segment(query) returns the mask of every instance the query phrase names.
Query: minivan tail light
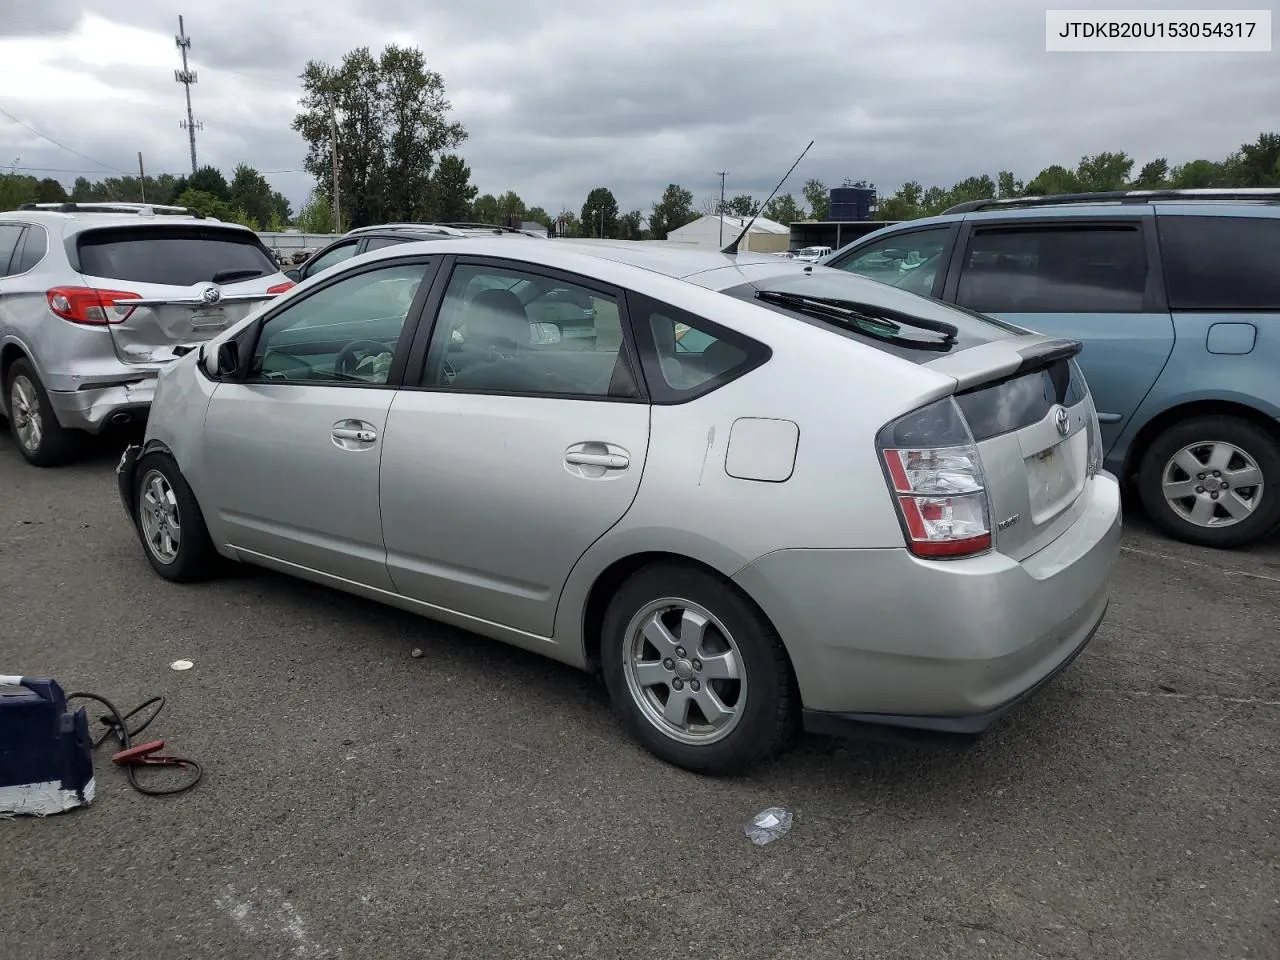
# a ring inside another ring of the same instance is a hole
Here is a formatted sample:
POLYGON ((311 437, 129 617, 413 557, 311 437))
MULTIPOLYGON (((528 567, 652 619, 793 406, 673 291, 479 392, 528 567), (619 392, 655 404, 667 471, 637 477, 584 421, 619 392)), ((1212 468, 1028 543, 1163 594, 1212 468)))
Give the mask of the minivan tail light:
POLYGON ((138 293, 97 288, 64 286, 47 290, 47 300, 52 313, 69 322, 86 325, 113 325, 125 322, 137 307, 129 305, 128 301, 142 299, 138 293))
POLYGON ((959 558, 985 552, 993 547, 989 501, 979 452, 961 412, 952 398, 946 398, 894 421, 882 430, 877 440, 886 476, 910 551, 917 556, 930 559, 959 558))
POLYGON ((296 286, 295 282, 290 280, 270 287, 267 289, 267 293, 273 295, 278 295, 283 293, 296 286))

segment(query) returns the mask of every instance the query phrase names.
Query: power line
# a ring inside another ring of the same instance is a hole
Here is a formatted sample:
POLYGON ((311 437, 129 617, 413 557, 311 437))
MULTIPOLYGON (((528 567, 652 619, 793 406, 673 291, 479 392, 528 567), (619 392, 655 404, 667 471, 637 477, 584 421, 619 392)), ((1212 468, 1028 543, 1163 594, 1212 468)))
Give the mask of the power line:
POLYGON ((0 108, 0 114, 19 126, 38 137, 49 142, 70 153, 83 159, 87 160, 116 173, 123 173, 120 169, 74 149, 46 134, 25 123, 2 108, 0 108))

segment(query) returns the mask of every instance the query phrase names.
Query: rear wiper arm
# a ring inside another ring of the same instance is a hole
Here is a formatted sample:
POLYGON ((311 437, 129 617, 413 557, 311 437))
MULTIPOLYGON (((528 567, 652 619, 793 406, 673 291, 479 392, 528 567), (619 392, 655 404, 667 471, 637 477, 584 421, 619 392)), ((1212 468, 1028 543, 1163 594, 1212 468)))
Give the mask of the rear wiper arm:
POLYGON ((943 339, 936 344, 916 343, 924 349, 945 349, 958 342, 959 329, 952 324, 914 316, 903 312, 850 300, 769 290, 757 290, 756 299, 842 322, 870 335, 891 341, 896 340, 905 326, 941 334, 943 339))
POLYGON ((251 279, 261 277, 266 275, 262 271, 250 268, 243 268, 218 271, 211 278, 211 282, 216 283, 226 283, 238 280, 251 279))

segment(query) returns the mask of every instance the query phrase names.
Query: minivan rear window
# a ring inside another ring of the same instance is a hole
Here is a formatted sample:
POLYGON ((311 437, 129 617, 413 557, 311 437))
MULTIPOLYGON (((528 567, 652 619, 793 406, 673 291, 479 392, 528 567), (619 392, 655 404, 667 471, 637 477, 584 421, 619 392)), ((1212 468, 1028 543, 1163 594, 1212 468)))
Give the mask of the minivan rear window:
POLYGON ((228 275, 227 283, 235 283, 275 274, 278 268, 257 236, 246 231, 203 227, 126 228, 92 230, 81 235, 78 240, 80 271, 89 276, 130 282, 186 286, 211 281, 218 275, 228 275))
POLYGON ((1280 311, 1280 218, 1173 215, 1160 214, 1157 219, 1169 303, 1172 310, 1203 311, 1250 310, 1280 311))

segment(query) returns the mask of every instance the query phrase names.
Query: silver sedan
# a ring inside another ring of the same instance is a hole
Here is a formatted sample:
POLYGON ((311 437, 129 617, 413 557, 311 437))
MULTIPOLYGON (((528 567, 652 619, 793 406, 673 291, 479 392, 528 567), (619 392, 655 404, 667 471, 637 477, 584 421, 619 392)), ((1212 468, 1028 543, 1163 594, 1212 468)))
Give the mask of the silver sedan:
POLYGON ((261 565, 402 608, 601 673, 623 722, 640 743, 672 763, 708 773, 738 772, 781 748, 799 726, 826 733, 881 732, 973 737, 1066 666, 1096 632, 1106 608, 1121 526, 1118 483, 1102 469, 1097 418, 1070 341, 1050 339, 840 271, 764 255, 730 255, 632 244, 573 244, 472 238, 406 244, 354 258, 300 285, 170 366, 160 377, 144 442, 125 451, 118 470, 121 498, 155 572, 177 582, 208 576, 226 559, 261 565))

